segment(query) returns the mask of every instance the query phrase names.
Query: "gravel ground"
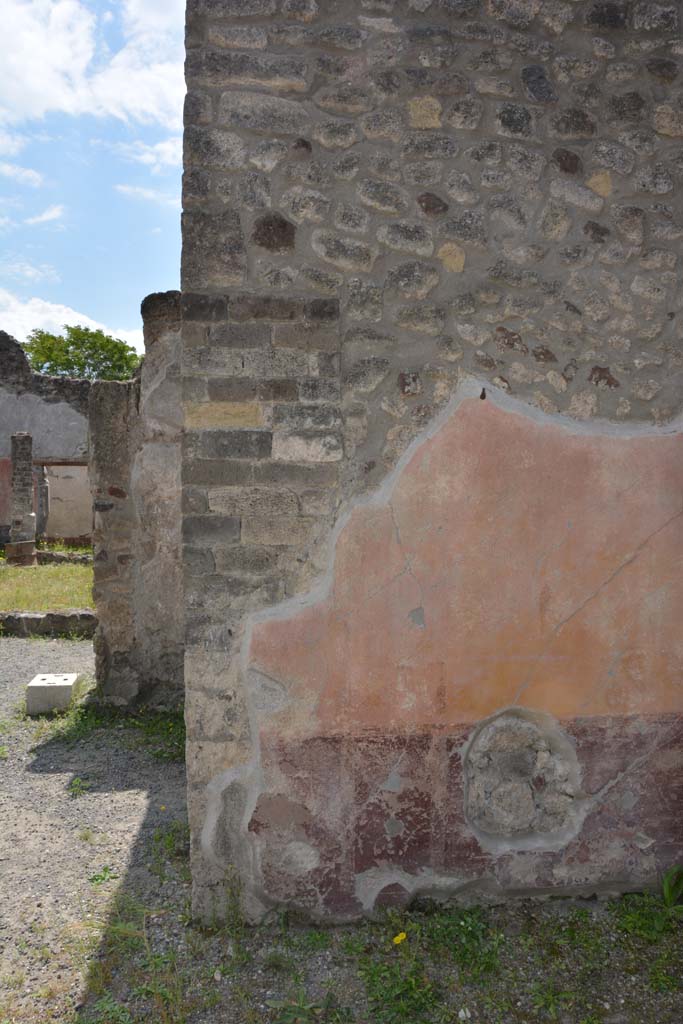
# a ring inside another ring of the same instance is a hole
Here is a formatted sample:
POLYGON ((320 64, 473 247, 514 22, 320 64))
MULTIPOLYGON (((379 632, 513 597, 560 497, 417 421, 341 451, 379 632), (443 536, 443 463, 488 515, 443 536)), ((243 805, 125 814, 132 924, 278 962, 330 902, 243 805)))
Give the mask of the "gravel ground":
POLYGON ((71 1009, 87 994, 83 974, 87 953, 97 938, 97 924, 106 914, 114 883, 94 884, 88 880, 106 867, 128 886, 142 873, 144 882, 158 883, 146 868, 153 831, 185 816, 184 766, 157 762, 143 750, 133 750, 121 742, 123 731, 101 730, 74 747, 47 737, 36 741, 36 723, 16 717, 27 683, 38 673, 95 672, 92 643, 57 640, 23 640, 3 638, 0 643, 0 746, 6 747, 6 758, 0 761, 0 1022, 68 1021, 71 1009), (73 797, 68 789, 75 779, 83 780, 83 794, 73 797))
POLYGON ((414 912, 345 929, 324 930, 298 926, 283 914, 259 929, 245 929, 233 902, 226 927, 205 930, 190 923, 184 767, 179 761, 155 761, 153 744, 141 742, 141 733, 115 717, 75 738, 57 734, 55 723, 36 724, 17 713, 26 683, 38 672, 93 672, 93 654, 89 642, 0 640, 0 1024, 407 1024, 683 1024, 683 917, 666 916, 657 897, 635 897, 609 905, 588 901, 521 902, 483 911, 456 909, 427 913, 414 912))

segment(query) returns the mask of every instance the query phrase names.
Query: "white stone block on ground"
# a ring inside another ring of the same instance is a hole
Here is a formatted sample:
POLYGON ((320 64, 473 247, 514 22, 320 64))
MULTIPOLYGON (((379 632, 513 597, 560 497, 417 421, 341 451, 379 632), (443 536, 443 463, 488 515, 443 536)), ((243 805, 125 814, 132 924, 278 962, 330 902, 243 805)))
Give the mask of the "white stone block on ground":
POLYGON ((44 675, 37 675, 27 686, 26 697, 27 715, 38 715, 67 709, 76 691, 76 685, 79 678, 77 674, 48 674, 44 675))

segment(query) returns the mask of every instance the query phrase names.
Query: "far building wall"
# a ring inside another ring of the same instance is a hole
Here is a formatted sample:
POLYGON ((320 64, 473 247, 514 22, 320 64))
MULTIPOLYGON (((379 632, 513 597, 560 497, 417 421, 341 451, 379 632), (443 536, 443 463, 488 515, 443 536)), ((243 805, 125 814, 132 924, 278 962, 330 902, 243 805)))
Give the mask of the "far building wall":
POLYGON ((71 539, 89 538, 92 530, 92 513, 89 493, 84 483, 87 478, 87 415, 90 381, 46 376, 32 372, 25 353, 16 340, 0 330, 0 542, 7 541, 11 511, 11 434, 26 432, 32 435, 34 466, 50 465, 49 475, 54 479, 54 505, 45 530, 47 536, 71 539), (73 492, 68 488, 73 481, 73 492))

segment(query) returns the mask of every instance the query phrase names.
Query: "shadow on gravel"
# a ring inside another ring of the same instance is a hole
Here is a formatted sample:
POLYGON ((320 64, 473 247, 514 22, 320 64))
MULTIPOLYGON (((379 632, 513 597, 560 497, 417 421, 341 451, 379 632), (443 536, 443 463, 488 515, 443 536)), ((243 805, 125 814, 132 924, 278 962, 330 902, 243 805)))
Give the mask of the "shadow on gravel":
POLYGON ((174 946, 189 909, 189 835, 187 825, 184 754, 184 725, 182 711, 124 713, 84 702, 63 716, 42 722, 27 770, 30 774, 65 776, 65 791, 83 811, 83 827, 73 841, 93 843, 93 874, 75 883, 83 886, 84 906, 95 907, 69 928, 64 950, 84 977, 80 999, 69 1017, 45 1015, 45 1020, 59 1020, 61 1024, 135 1024, 143 1020, 169 1024, 187 1019, 176 1012, 182 984, 174 969, 174 946), (77 804, 85 795, 98 797, 77 804))

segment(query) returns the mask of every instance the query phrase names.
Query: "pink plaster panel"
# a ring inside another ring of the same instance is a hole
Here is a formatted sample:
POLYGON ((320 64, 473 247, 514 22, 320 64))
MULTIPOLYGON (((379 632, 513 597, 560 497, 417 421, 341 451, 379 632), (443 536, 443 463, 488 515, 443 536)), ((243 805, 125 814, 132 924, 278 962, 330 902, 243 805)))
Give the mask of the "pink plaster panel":
POLYGON ((435 434, 419 445, 384 499, 355 507, 337 540, 331 585, 317 603, 293 607, 253 624, 249 666, 283 683, 293 701, 286 710, 269 716, 264 731, 283 729, 289 735, 326 735, 364 731, 439 732, 482 719, 507 705, 520 704, 566 719, 581 716, 656 714, 683 710, 683 572, 683 437, 677 432, 604 433, 586 431, 474 398, 464 400, 435 434))

